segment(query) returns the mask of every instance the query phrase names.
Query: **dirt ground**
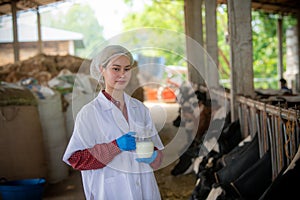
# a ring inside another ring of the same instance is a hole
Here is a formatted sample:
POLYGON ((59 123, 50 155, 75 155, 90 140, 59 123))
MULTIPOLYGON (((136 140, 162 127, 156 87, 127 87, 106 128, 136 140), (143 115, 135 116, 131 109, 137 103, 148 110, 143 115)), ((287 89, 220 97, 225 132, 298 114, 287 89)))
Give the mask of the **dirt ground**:
MULTIPOLYGON (((194 187, 195 183, 195 177, 194 173, 173 177, 170 172, 176 164, 177 160, 174 161, 169 163, 165 166, 159 170, 155 171, 155 174, 157 181, 161 194, 163 200, 188 200, 194 187)), ((69 178, 59 183, 50 185, 46 185, 44 196, 43 200, 85 200, 81 181, 80 172, 71 170, 69 178)), ((166 145, 173 139, 178 132, 178 128, 173 126, 172 121, 177 117, 178 111, 178 106, 175 104, 160 104, 161 107, 152 114, 161 116, 163 110, 166 115, 166 119, 164 125, 159 132, 163 143, 166 145)), ((151 108, 153 106, 157 106, 157 104, 145 104, 151 108)), ((178 152, 172 151, 170 152, 175 154, 178 152)))
MULTIPOLYGON (((177 163, 177 160, 175 161, 169 165, 155 172, 155 175, 157 179, 157 181, 161 194, 163 200, 188 200, 190 197, 196 181, 196 177, 194 173, 192 173, 185 175, 174 176, 170 173, 173 168, 177 163)), ((176 132, 178 130, 173 125, 167 124, 162 130, 163 132, 168 133, 176 132)), ((162 134, 161 138, 163 142, 172 139, 166 135, 162 134)))

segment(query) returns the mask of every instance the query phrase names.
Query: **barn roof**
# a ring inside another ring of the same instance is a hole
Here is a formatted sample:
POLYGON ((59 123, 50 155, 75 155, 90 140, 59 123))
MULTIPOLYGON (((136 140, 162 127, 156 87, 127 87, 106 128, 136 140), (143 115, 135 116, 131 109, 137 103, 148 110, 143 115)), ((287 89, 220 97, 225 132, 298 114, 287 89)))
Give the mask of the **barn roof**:
POLYGON ((24 11, 37 9, 37 8, 45 6, 45 7, 50 5, 51 4, 63 3, 64 2, 69 1, 71 0, 0 0, 0 15, 10 15, 12 14, 12 10, 11 5, 13 1, 17 2, 16 3, 17 12, 18 11, 24 11))
MULTIPOLYGON (((252 8, 255 10, 261 10, 265 12, 272 13, 277 13, 285 15, 295 15, 300 12, 300 5, 299 0, 252 0, 252 8)), ((227 0, 218 0, 217 1, 219 4, 223 4, 227 3, 227 0)))
MULTIPOLYGON (((299 12, 300 10, 300 5, 299 0, 252 0, 252 5, 253 9, 258 10, 263 10, 267 12, 275 13, 290 14, 295 14, 299 12)), ((32 9, 36 9, 39 7, 47 6, 51 4, 55 4, 60 3, 73 1, 74 0, 0 0, 0 16, 3 15, 11 15, 12 11, 11 10, 11 3, 14 1, 16 2, 17 11, 23 11, 32 9)), ((223 3, 223 4, 227 2, 227 0, 216 0, 219 4, 223 3)))

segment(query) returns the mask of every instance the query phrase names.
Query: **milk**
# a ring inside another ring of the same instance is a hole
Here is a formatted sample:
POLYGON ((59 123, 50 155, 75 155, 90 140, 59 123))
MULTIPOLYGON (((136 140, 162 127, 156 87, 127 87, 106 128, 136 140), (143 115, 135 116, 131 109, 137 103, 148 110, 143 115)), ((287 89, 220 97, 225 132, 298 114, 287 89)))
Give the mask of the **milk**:
POLYGON ((152 156, 154 148, 154 145, 152 141, 137 141, 136 144, 136 152, 138 157, 141 158, 148 158, 152 156))

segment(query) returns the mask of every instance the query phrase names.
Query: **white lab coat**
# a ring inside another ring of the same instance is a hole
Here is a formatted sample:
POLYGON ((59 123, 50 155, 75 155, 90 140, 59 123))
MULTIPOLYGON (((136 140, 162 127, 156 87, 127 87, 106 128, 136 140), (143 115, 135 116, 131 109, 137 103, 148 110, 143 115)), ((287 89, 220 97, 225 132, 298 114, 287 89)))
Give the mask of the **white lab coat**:
MULTIPOLYGON (((120 110, 100 92, 97 97, 81 109, 77 116, 73 133, 63 157, 63 161, 69 164, 68 159, 74 152, 92 147, 97 144, 106 143, 111 142, 117 138, 130 131, 134 131, 139 135, 144 129, 151 130, 152 140, 158 149, 163 149, 163 145, 159 137, 151 118, 148 108, 142 103, 126 94, 124 94, 124 99, 126 103, 128 115, 128 123, 120 110)), ((161 200, 160 194, 152 168, 147 164, 135 161, 136 155, 134 151, 121 151, 108 165, 101 169, 93 170, 85 170, 81 171, 83 184, 86 200, 161 200)))

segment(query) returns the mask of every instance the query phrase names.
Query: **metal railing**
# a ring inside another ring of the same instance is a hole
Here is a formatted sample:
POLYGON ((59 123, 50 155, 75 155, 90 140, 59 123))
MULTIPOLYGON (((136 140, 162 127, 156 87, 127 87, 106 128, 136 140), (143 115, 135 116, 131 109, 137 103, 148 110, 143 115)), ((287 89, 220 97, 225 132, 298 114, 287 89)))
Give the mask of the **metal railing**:
MULTIPOLYGON (((250 135, 253 136, 258 133, 259 143, 259 147, 260 157, 262 157, 266 151, 270 150, 272 165, 272 175, 274 180, 280 172, 290 164, 298 150, 300 141, 300 111, 293 108, 283 108, 279 105, 272 105, 261 101, 241 96, 236 97, 238 108, 238 116, 241 124, 243 137, 250 135)), ((217 89, 209 92, 222 96, 230 101, 230 96, 228 93, 220 92, 217 89)))

